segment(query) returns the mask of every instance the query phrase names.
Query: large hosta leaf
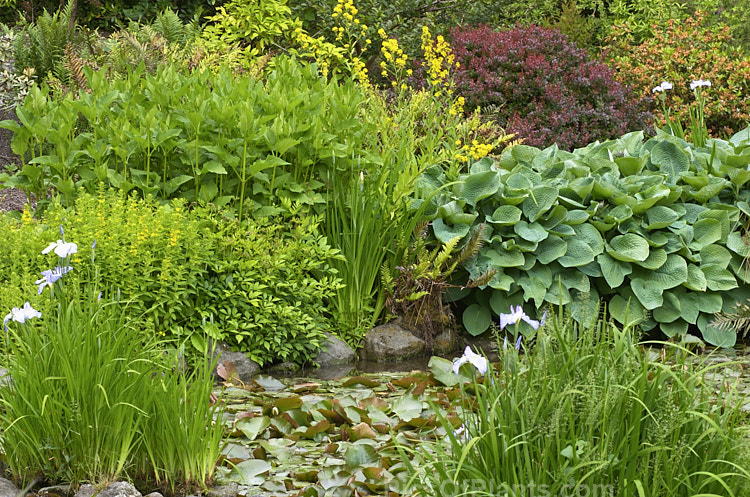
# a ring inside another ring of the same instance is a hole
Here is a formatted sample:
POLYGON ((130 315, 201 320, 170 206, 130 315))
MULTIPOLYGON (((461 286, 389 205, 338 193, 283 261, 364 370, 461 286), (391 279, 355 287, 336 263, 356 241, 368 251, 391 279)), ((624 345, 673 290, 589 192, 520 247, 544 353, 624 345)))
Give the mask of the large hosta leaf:
POLYGON ((479 335, 485 332, 489 327, 492 321, 492 316, 489 308, 478 304, 472 304, 463 311, 462 319, 465 329, 473 336, 479 335))
POLYGON ((663 293, 663 305, 653 309, 653 318, 660 323, 670 323, 676 320, 682 316, 682 312, 681 303, 676 294, 670 291, 668 291, 663 293))
POLYGON ((576 234, 575 239, 582 241, 591 247, 595 255, 602 253, 604 249, 604 241, 599 231, 593 226, 589 224, 580 224, 573 226, 573 228, 576 234))
POLYGON ((667 260, 667 253, 662 249, 658 248, 650 251, 648 258, 644 261, 634 263, 646 269, 654 270, 660 268, 667 260))
POLYGON ((632 273, 632 267, 630 263, 625 262, 612 258, 608 253, 603 253, 596 257, 601 269, 602 273, 608 285, 613 289, 620 287, 623 283, 626 276, 632 273))
POLYGON ((500 177, 497 171, 491 170, 483 172, 469 175, 464 182, 463 197, 469 205, 476 206, 479 201, 495 194, 498 190, 500 186, 500 177))
POLYGON ((521 219, 522 211, 517 207, 510 205, 503 205, 496 208, 491 217, 487 216, 486 220, 494 225, 503 226, 513 225, 521 219))
POLYGON ((646 228, 649 230, 659 229, 664 228, 670 225, 680 217, 678 213, 668 207, 662 206, 654 206, 646 211, 646 217, 648 222, 646 228))
POLYGON ((630 292, 622 292, 622 294, 615 295, 610 301, 608 307, 609 312, 613 319, 621 324, 628 326, 632 326, 640 323, 646 319, 646 311, 635 296, 630 292))
POLYGON ((549 234, 547 230, 540 224, 538 222, 528 223, 524 221, 519 221, 514 227, 514 231, 523 239, 532 242, 540 242, 547 238, 549 234))
POLYGON ((700 260, 702 265, 717 265, 726 269, 732 259, 732 254, 727 249, 720 245, 712 244, 703 247, 700 251, 700 260))
POLYGON ((572 239, 567 242, 567 249, 564 255, 557 260, 564 267, 575 267, 582 266, 594 261, 596 255, 591 246, 584 241, 579 239, 572 239))
POLYGON ((707 282, 706 277, 702 270, 697 266, 693 264, 688 264, 688 276, 687 281, 683 284, 687 288, 695 291, 702 292, 707 289, 707 282))
POLYGON ((496 248, 486 248, 482 249, 481 253, 490 259, 492 264, 499 267, 519 267, 524 265, 526 260, 525 260, 523 252, 516 246, 509 248, 511 245, 505 242, 496 248))
POLYGON ((542 264, 548 264, 558 259, 566 254, 567 250, 567 242, 557 235, 551 233, 548 238, 540 243, 536 252, 538 261, 542 264))
POLYGON ((633 233, 629 233, 614 237, 609 243, 607 247, 607 253, 616 259, 626 262, 641 262, 646 260, 649 255, 649 243, 642 237, 633 233))
POLYGON ((685 321, 681 319, 678 319, 672 322, 668 322, 660 323, 660 328, 663 333, 669 338, 678 337, 686 335, 688 330, 689 324, 685 321))
POLYGON ((434 233, 436 238, 443 243, 446 243, 456 237, 465 237, 469 232, 470 226, 467 224, 457 224, 454 226, 449 226, 440 218, 436 218, 432 224, 434 233))
POLYGON ((712 325, 713 317, 702 313, 698 319, 697 324, 703 335, 703 339, 708 343, 717 347, 724 347, 728 348, 732 347, 736 344, 737 334, 735 330, 731 328, 725 329, 720 329, 712 325))
POLYGON ((707 218, 699 219, 693 226, 694 237, 690 245, 691 250, 699 250, 720 240, 722 235, 721 223, 717 219, 707 218))
POLYGON ((730 271, 716 264, 710 264, 708 265, 701 265, 700 268, 703 272, 706 278, 708 290, 716 291, 725 291, 730 290, 738 286, 736 279, 730 271))
POLYGON ((738 254, 743 257, 747 257, 750 256, 750 242, 746 242, 741 233, 739 232, 733 232, 728 236, 727 241, 727 248, 738 254))
POLYGON ((660 141, 651 149, 651 160, 655 165, 659 166, 659 170, 666 175, 667 184, 675 185, 681 174, 688 171, 690 164, 689 159, 685 152, 672 142, 666 141, 660 141))
POLYGON ((631 279, 631 288, 638 300, 645 309, 651 310, 655 309, 663 304, 663 289, 640 278, 631 279))
POLYGON ((654 270, 647 270, 639 269, 637 276, 645 281, 651 286, 657 287, 661 290, 671 289, 687 282, 688 274, 687 263, 685 259, 679 255, 672 254, 667 257, 667 261, 661 266, 654 270))
POLYGON ((529 196, 525 199, 522 205, 522 209, 525 216, 532 222, 539 220, 542 216, 545 213, 550 209, 557 199, 558 195, 558 189, 550 186, 539 186, 532 189, 529 196))

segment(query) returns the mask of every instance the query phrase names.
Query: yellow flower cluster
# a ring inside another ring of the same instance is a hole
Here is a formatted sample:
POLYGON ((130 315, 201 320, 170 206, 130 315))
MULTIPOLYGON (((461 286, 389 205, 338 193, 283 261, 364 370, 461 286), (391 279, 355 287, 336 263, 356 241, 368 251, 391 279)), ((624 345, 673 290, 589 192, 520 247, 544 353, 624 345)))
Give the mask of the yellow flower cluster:
POLYGON ((435 96, 439 97, 444 90, 449 95, 453 93, 452 88, 452 82, 450 78, 450 72, 454 67, 459 68, 459 63, 455 59, 451 48, 442 35, 437 36, 434 42, 428 27, 423 25, 421 39, 422 42, 421 47, 424 54, 424 61, 422 64, 426 71, 427 81, 434 90, 435 96))
MULTIPOLYGON (((407 69, 407 56, 399 46, 398 40, 388 37, 385 31, 381 28, 377 32, 382 39, 381 50, 381 54, 384 60, 380 62, 381 74, 384 78, 391 77, 391 82, 394 87, 398 85, 400 81, 412 75, 412 69, 407 69)), ((406 84, 401 82, 400 89, 406 89, 406 84)))
MULTIPOLYGON (((476 139, 472 141, 471 145, 466 144, 460 150, 464 153, 459 153, 454 157, 463 162, 468 162, 470 157, 476 160, 478 160, 486 156, 493 150, 493 144, 485 144, 479 143, 476 139), (468 152, 468 156, 464 154, 468 152)), ((456 141, 456 145, 460 145, 460 141, 456 141)))
POLYGON ((448 113, 452 116, 456 116, 462 114, 464 110, 465 100, 463 96, 459 96, 451 105, 448 113))
POLYGON ((33 217, 29 208, 28 204, 26 204, 23 211, 21 219, 24 226, 30 225, 33 221, 33 217))

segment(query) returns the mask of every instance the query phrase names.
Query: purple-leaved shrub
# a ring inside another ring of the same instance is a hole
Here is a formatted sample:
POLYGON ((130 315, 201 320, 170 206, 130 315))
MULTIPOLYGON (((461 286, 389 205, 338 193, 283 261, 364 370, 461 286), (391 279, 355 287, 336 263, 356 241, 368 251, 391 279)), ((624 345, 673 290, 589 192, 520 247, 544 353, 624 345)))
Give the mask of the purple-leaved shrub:
POLYGON ((652 121, 648 108, 649 102, 636 94, 632 89, 614 80, 614 71, 600 61, 594 59, 555 29, 532 26, 496 31, 487 26, 458 29, 452 32, 453 50, 460 69, 455 72, 457 94, 465 97, 467 111, 472 111, 479 105, 486 115, 491 115, 509 133, 515 133, 529 145, 544 147, 556 143, 561 148, 570 150, 584 146, 593 141, 612 138, 634 130, 647 129, 652 121))

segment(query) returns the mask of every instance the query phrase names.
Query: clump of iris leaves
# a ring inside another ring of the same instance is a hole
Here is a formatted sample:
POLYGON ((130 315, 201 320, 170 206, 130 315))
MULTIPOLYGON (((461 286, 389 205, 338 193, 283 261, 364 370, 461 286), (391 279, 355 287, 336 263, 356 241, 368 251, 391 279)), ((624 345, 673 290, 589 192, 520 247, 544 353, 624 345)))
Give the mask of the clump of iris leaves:
MULTIPOLYGON (((683 346, 670 343, 637 343, 632 331, 601 320, 583 326, 557 313, 538 331, 535 340, 526 344, 521 351, 502 347, 499 362, 491 365, 483 376, 476 370, 473 380, 462 384, 463 401, 472 407, 459 430, 448 429, 447 441, 402 448, 403 459, 409 463, 412 487, 421 495, 528 495, 529 490, 540 495, 590 495, 667 496, 750 496, 750 451, 748 447, 748 418, 732 385, 727 382, 718 385, 710 379, 720 366, 697 356, 683 346)), ((469 361, 461 370, 477 368, 469 361)))

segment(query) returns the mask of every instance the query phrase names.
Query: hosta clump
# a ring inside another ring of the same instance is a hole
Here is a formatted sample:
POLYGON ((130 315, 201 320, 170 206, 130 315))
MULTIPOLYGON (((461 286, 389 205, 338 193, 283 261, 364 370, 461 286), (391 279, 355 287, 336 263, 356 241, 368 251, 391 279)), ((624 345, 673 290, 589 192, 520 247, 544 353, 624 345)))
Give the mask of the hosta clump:
POLYGON ((3 32, 2 25, 0 25, 0 111, 12 108, 21 103, 27 94, 33 82, 31 77, 32 71, 25 71, 19 74, 15 70, 15 60, 13 56, 13 44, 18 34, 10 30, 3 32))
MULTIPOLYGON (((570 305, 573 317, 584 322, 596 317, 596 304, 601 297, 609 302, 608 309, 614 319, 623 324, 639 324, 644 331, 658 327, 667 337, 679 336, 696 326, 711 345, 731 346, 737 338, 734 330, 720 330, 712 325, 714 312, 731 310, 736 302, 750 299, 750 278, 742 263, 750 248, 737 227, 742 213, 749 214, 750 127, 732 137, 731 141, 709 140, 705 148, 698 148, 663 132, 645 142, 641 131, 569 153, 552 146, 544 150, 520 144, 505 151, 496 165, 487 159, 474 164, 460 182, 434 196, 433 235, 442 242, 457 236, 465 237, 481 222, 493 227, 485 237, 487 243, 465 267, 470 278, 496 268, 497 273, 487 286, 471 293, 467 290, 452 293, 451 298, 465 300, 464 326, 475 335, 488 329, 493 314, 508 313, 511 306, 533 301, 538 310, 549 305, 570 305)), ((422 178, 421 193, 432 193, 447 182, 440 168, 434 168, 422 178)))
POLYGON ((479 105, 486 113, 492 113, 501 126, 525 139, 525 143, 536 146, 546 146, 556 142, 562 149, 571 149, 585 145, 595 140, 611 138, 632 130, 647 129, 650 118, 641 100, 626 86, 615 81, 612 70, 602 63, 591 58, 557 30, 535 26, 521 27, 496 32, 486 25, 470 29, 456 30, 452 33, 454 55, 461 66, 456 75, 457 93, 465 97, 467 109, 472 110, 479 105))

